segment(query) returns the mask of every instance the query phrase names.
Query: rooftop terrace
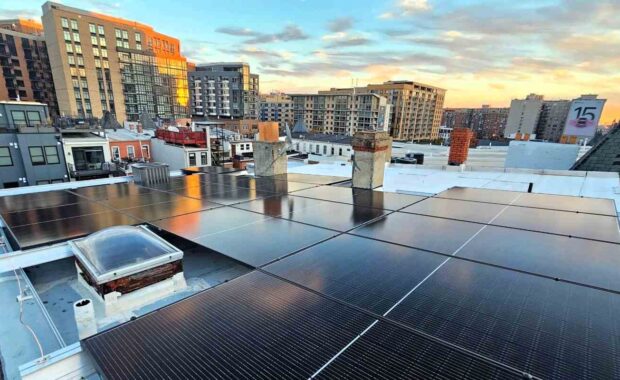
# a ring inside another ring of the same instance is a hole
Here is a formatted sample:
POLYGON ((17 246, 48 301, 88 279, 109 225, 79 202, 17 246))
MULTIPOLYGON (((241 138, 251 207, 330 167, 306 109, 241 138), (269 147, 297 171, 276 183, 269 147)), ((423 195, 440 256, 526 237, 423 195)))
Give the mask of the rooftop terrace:
POLYGON ((257 179, 242 173, 204 170, 154 186, 98 181, 92 186, 69 188, 67 184, 43 187, 47 192, 7 195, 0 198, 0 212, 13 241, 13 253, 0 254, 0 303, 10 316, 0 327, 0 353, 6 378, 60 378, 65 375, 112 379, 141 378, 274 378, 557 378, 620 378, 620 269, 617 178, 600 173, 488 172, 457 172, 391 165, 382 192, 347 188, 351 168, 337 164, 290 167, 288 175, 257 179), (189 287, 155 302, 123 313, 103 317, 102 305, 95 299, 98 334, 79 341, 71 304, 78 299, 92 297, 77 279, 73 255, 65 242, 113 225, 144 225, 183 251, 183 267, 189 287), (24 319, 41 342, 44 360, 31 333, 20 322, 17 294, 32 295, 24 301, 24 319), (534 193, 526 192, 531 181, 534 193))

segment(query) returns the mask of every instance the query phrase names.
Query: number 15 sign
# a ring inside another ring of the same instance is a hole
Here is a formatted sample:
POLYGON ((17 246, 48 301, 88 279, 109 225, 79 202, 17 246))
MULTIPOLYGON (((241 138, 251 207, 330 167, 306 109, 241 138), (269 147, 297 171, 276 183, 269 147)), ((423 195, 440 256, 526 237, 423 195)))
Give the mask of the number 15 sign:
POLYGON ((595 134, 600 118, 605 101, 604 99, 576 99, 572 101, 564 130, 564 135, 571 136, 576 136, 591 137, 595 134))

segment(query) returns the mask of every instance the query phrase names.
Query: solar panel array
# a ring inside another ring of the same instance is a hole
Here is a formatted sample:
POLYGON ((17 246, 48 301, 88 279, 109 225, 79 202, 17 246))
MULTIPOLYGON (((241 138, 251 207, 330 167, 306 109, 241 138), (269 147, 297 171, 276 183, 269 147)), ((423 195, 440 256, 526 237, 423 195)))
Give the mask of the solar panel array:
MULTIPOLYGON (((46 202, 78 204, 85 198, 122 215, 173 233, 256 268, 251 273, 82 341, 106 378, 304 378, 526 378, 620 378, 620 231, 613 201, 608 200, 475 189, 454 188, 430 198, 325 185, 334 179, 291 175, 268 179, 208 173, 175 179, 169 184, 147 188, 129 184, 82 189, 51 196, 46 202)), ((23 201, 45 209, 46 203, 35 198, 23 201)))

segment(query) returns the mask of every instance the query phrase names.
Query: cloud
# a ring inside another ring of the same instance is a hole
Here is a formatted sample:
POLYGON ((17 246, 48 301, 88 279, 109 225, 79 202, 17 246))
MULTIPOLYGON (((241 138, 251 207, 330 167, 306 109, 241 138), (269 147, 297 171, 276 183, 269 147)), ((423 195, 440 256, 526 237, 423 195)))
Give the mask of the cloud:
POLYGON ((19 18, 34 19, 38 20, 40 18, 41 14, 39 11, 31 9, 6 9, 4 10, 0 10, 0 19, 12 19, 19 18))
POLYGON ((397 0, 394 6, 395 10, 382 13, 378 16, 379 19, 388 20, 400 17, 407 17, 421 13, 427 12, 432 10, 432 8, 428 2, 428 0, 397 0))
POLYGON ((348 17, 342 17, 344 18, 340 18, 334 19, 328 22, 327 26, 328 30, 329 30, 334 33, 338 32, 342 32, 351 29, 353 26, 354 21, 352 18, 348 17))
POLYGON ((284 42, 301 40, 305 40, 309 38, 303 31, 299 26, 290 24, 285 27, 281 32, 271 34, 259 33, 254 34, 253 37, 244 41, 247 44, 260 44, 274 42, 284 42))
POLYGON ((231 27, 220 27, 216 29, 215 28, 215 32, 234 36, 257 36, 261 34, 259 33, 247 28, 231 27))
POLYGON ((364 37, 347 36, 347 37, 340 39, 334 40, 327 45, 328 48, 348 47, 368 45, 372 43, 372 40, 364 37))

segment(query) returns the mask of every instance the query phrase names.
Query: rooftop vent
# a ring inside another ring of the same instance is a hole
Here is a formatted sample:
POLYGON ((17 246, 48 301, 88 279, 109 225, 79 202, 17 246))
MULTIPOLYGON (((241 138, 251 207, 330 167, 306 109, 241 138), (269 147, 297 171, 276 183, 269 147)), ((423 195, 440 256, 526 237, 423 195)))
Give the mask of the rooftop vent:
POLYGON ((84 238, 74 240, 69 242, 75 256, 79 280, 105 303, 106 313, 127 310, 166 296, 177 290, 185 288, 182 263, 183 252, 142 226, 115 226, 94 233, 84 238))
POLYGON ((168 183, 170 179, 170 173, 169 166, 164 163, 142 163, 138 164, 135 164, 132 166, 132 170, 135 182, 141 184, 147 184, 168 183))

